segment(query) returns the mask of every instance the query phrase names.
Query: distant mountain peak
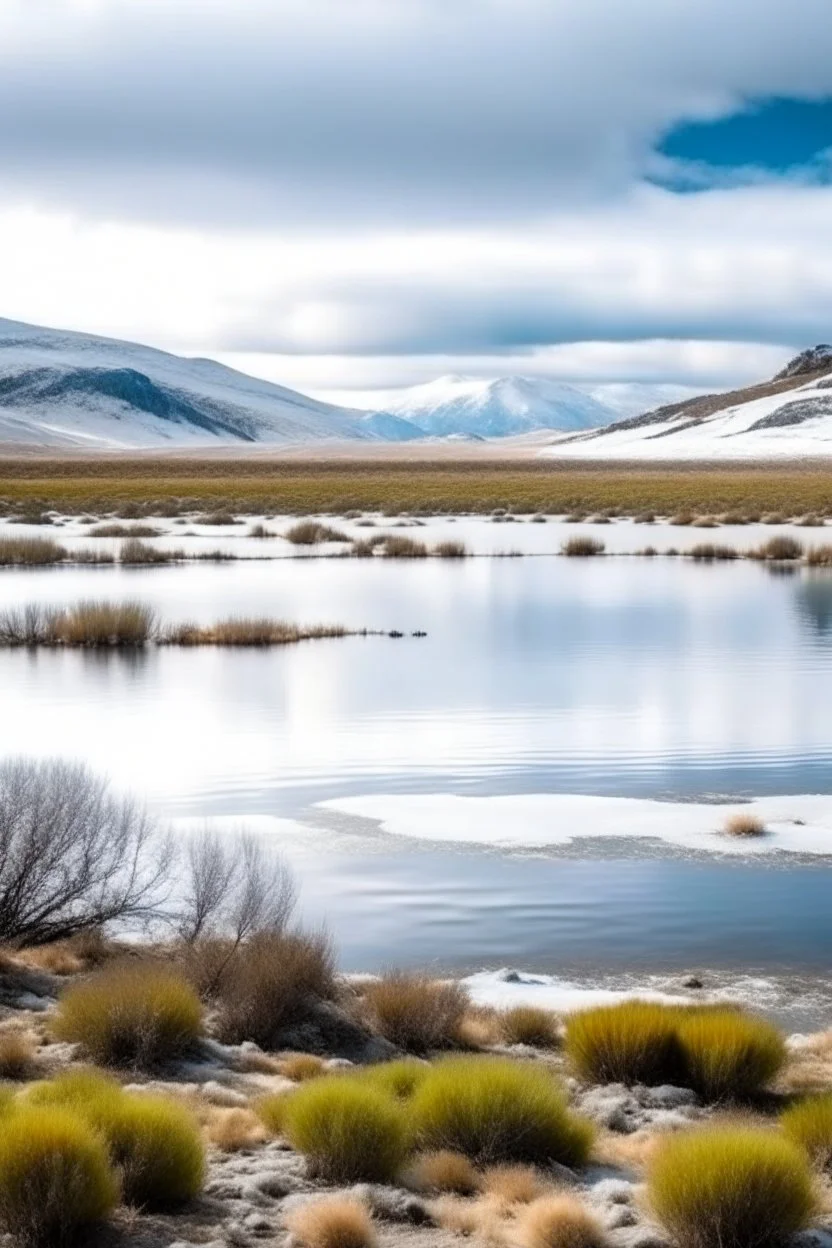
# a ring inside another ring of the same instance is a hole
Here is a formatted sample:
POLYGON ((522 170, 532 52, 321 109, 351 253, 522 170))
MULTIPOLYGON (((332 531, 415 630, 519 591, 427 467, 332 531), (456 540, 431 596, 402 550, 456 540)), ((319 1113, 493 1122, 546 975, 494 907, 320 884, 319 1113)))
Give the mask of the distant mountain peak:
POLYGON ((832 344, 819 344, 796 355, 773 379, 777 381, 820 371, 825 368, 832 370, 832 344))

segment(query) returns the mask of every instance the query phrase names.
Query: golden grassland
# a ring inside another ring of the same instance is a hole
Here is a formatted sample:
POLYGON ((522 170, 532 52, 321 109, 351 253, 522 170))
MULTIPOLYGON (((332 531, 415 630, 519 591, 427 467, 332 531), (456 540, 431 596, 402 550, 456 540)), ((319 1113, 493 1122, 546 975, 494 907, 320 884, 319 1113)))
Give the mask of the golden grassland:
POLYGON ((48 509, 77 513, 149 515, 220 509, 235 513, 282 514, 343 513, 352 510, 431 513, 488 512, 501 508, 529 514, 595 513, 611 509, 622 514, 739 513, 746 518, 781 512, 785 516, 832 514, 832 467, 794 462, 771 464, 617 464, 477 459, 439 460, 326 460, 109 456, 96 458, 0 458, 0 510, 14 515, 48 509))

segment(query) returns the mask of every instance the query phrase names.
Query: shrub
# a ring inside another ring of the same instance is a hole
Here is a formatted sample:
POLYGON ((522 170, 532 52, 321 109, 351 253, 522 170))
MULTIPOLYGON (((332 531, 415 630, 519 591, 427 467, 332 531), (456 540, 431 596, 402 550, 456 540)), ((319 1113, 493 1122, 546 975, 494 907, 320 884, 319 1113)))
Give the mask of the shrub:
POLYGON ((187 1200, 200 1190, 204 1176, 204 1152, 197 1124, 189 1112, 166 1097, 125 1093, 115 1080, 94 1070, 70 1072, 32 1088, 27 1099, 31 1104, 60 1110, 83 1118, 106 1142, 111 1162, 120 1176, 124 1198, 130 1204, 158 1207, 187 1200))
POLYGON ((292 1146, 306 1156, 315 1175, 336 1182, 372 1181, 383 1182, 393 1180, 409 1152, 409 1134, 404 1112, 391 1098, 351 1077, 343 1076, 308 1082, 291 1095, 285 1107, 285 1132, 292 1146))
POLYGON ((309 1202, 291 1211, 286 1220, 287 1227, 297 1241, 307 1248, 374 1248, 376 1238, 370 1215, 365 1205, 357 1199, 347 1196, 331 1196, 309 1202))
POLYGON ((763 1020, 746 1016, 738 1011, 714 1009, 684 1013, 679 1020, 679 1034, 684 1052, 687 1084, 709 1102, 727 1098, 742 1099, 756 1094, 768 1084, 785 1063, 786 1049, 782 1036, 774 1027, 763 1020))
POLYGON ((505 1011, 500 1020, 501 1034, 507 1044, 522 1044, 540 1048, 556 1048, 560 1042, 557 1017, 550 1011, 540 1007, 519 1005, 505 1011))
POLYGON ((538 1198, 527 1206, 519 1216, 513 1238, 518 1248, 604 1248, 607 1238, 599 1221, 577 1197, 564 1194, 538 1198))
POLYGON ((812 1183, 803 1155, 795 1146, 775 1134, 735 1128, 715 1128, 668 1137, 658 1148, 649 1171, 648 1196, 652 1212, 674 1241, 684 1248, 779 1248, 792 1234, 805 1227, 814 1210, 812 1183))
POLYGON ((323 1074, 326 1068, 322 1059, 318 1056, 311 1054, 298 1053, 286 1057, 280 1064, 280 1074, 294 1082, 304 1082, 310 1079, 318 1077, 323 1074))
POLYGON ((602 555, 605 551, 605 543, 599 540, 591 537, 573 537, 564 542, 561 548, 562 555, 569 557, 589 557, 602 555))
POLYGON ((791 1141, 805 1151, 814 1165, 826 1170, 832 1166, 832 1092, 801 1101, 787 1109, 781 1117, 781 1125, 784 1132, 791 1141))
POLYGON ((139 920, 159 903, 159 891, 169 870, 169 847, 148 815, 133 801, 114 798, 106 784, 82 765, 52 760, 10 759, 0 762, 0 841, 0 939, 19 946, 36 945, 72 936, 117 919, 139 920))
POLYGON ((0 1079, 15 1080, 22 1080, 28 1078, 33 1068, 35 1052, 35 1045, 30 1035, 17 1031, 8 1031, 0 1034, 0 1079))
POLYGON ((726 834, 736 837, 756 837, 764 835, 766 831, 765 823, 758 817, 748 812, 739 812, 727 817, 723 828, 726 834))
POLYGON ((321 1000, 332 999, 335 995, 335 969, 332 945, 327 933, 279 932, 263 932, 256 935, 236 949, 220 976, 215 993, 217 1005, 217 1030, 220 1038, 231 1044, 251 1040, 266 1049, 278 1047, 281 1033, 286 1027, 307 1017, 311 1009, 321 1000))
POLYGON ((0 1222, 20 1244, 34 1248, 40 1245, 63 1245, 106 1216, 118 1201, 118 1184, 110 1166, 104 1144, 82 1120, 61 1110, 20 1107, 5 1118, 0 1136, 0 1222))
POLYGON ((365 997, 374 1024, 383 1036, 398 1047, 408 1052, 419 1053, 450 1046, 456 1042, 458 1027, 469 1004, 467 991, 458 982, 434 980, 425 975, 391 972, 366 986, 365 997))
MULTIPOLYGON (((798 560, 804 555, 804 548, 802 543, 791 537, 785 536, 777 536, 770 539, 759 547, 754 553, 756 557, 764 560, 781 561, 791 561, 798 560)), ((770 522, 764 518, 764 523, 770 522)))
POLYGON ((400 1060, 381 1063, 364 1068, 357 1077, 400 1100, 405 1100, 412 1096, 431 1069, 427 1063, 413 1060, 400 1060))
POLYGON ((57 1038, 79 1044, 90 1058, 103 1065, 149 1067, 178 1057, 195 1043, 201 1032, 201 1006, 192 988, 172 970, 151 964, 130 967, 119 965, 97 972, 86 981, 67 989, 59 1003, 54 1028, 57 1038))
POLYGON ((468 1158, 463 1154, 448 1149, 420 1154, 410 1167, 407 1176, 407 1185, 419 1192, 434 1194, 450 1192, 459 1195, 471 1195, 479 1189, 480 1183, 479 1175, 468 1158))
POLYGON ((579 1076, 590 1082, 610 1082, 658 1084, 679 1082, 683 1072, 683 1061, 674 1012, 661 1005, 638 1001, 628 1001, 616 1005, 599 1007, 576 1013, 567 1018, 565 1044, 567 1054, 579 1076))
POLYGON ((316 545, 329 542, 336 543, 349 542, 350 538, 342 532, 319 522, 310 520, 297 523, 285 533, 285 537, 290 543, 298 545, 316 545))
POLYGON ((554 1161, 569 1166, 581 1165, 586 1160, 593 1135, 589 1124, 570 1113, 558 1084, 547 1071, 503 1059, 448 1058, 432 1067, 411 1101, 414 1124, 421 1146, 431 1149, 452 1149, 480 1162, 523 1161, 542 1163, 554 1161))

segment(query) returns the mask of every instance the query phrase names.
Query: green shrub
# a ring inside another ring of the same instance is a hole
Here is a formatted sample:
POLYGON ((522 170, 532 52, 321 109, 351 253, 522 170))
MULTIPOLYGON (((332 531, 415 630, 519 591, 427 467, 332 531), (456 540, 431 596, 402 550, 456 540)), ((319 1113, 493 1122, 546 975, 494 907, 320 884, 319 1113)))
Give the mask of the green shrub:
POLYGON ((685 1014, 679 1020, 679 1033, 684 1053, 687 1084, 709 1102, 729 1098, 742 1099, 756 1094, 768 1084, 781 1069, 786 1059, 785 1043, 777 1029, 763 1020, 747 1016, 737 1011, 719 1009, 685 1014))
POLYGON ((683 1248, 778 1248, 807 1224, 815 1209, 811 1178, 803 1154, 792 1143, 772 1133, 736 1128, 714 1128, 670 1137, 660 1147, 652 1162, 648 1178, 648 1198, 653 1213, 672 1239, 683 1248))
POLYGON ((111 1162, 120 1176, 124 1199, 129 1204, 157 1207, 188 1200, 200 1190, 204 1179, 204 1151, 198 1125, 188 1112, 169 1098, 140 1094, 126 1094, 116 1081, 95 1071, 76 1071, 34 1086, 27 1095, 29 1103, 42 1107, 56 1108, 81 1118, 105 1140, 111 1162))
POLYGON ((832 1092, 823 1095, 805 1099, 786 1110, 781 1119, 781 1126, 787 1137, 806 1152, 813 1163, 823 1169, 829 1169, 832 1164, 832 1092))
POLYGON ((661 1005, 639 1001, 628 1001, 620 1004, 599 1007, 575 1013, 567 1019, 565 1042, 566 1052, 579 1076, 590 1082, 657 1085, 678 1082, 683 1078, 683 1059, 678 1034, 676 1012, 661 1005))
POLYGON ((411 1097, 431 1070, 425 1062, 404 1059, 402 1060, 379 1063, 362 1069, 358 1076, 361 1080, 398 1099, 405 1100, 411 1097))
POLYGON ((593 1138, 590 1125, 570 1113, 558 1084, 548 1071, 504 1059, 456 1057, 435 1064, 416 1090, 410 1108, 420 1147, 456 1151, 484 1163, 507 1161, 545 1163, 553 1161, 569 1166, 584 1164, 593 1138))
POLYGON ((364 995, 375 1026, 383 1036, 398 1047, 412 1053, 424 1053, 430 1050, 450 1047, 457 1042, 459 1025, 470 1003, 466 990, 458 982, 433 979, 426 975, 391 972, 367 985, 364 995))
POLYGON ((409 1134, 404 1111, 392 1098, 350 1076, 337 1076, 308 1082, 291 1095, 283 1110, 283 1127, 292 1147, 306 1155, 315 1176, 336 1182, 372 1181, 383 1182, 394 1179, 409 1151, 409 1134))
POLYGON ((62 1245, 77 1237, 79 1232, 107 1216, 118 1200, 118 1183, 109 1163, 104 1144, 82 1120, 63 1110, 25 1107, 13 1111, 5 1117, 0 1135, 0 1223, 22 1246, 62 1245))
POLYGON ((56 1038, 80 1044, 87 1056, 102 1065, 148 1067, 178 1057, 194 1044, 201 1032, 201 1006, 192 988, 170 969, 149 964, 132 967, 117 965, 99 972, 65 992, 60 1001, 54 1025, 56 1038))

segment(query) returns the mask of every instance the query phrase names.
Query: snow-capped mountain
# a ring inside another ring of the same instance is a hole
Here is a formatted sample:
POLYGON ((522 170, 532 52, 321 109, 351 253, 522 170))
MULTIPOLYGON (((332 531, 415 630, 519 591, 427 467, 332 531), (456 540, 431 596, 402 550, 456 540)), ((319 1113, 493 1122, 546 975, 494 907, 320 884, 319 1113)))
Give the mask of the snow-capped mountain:
POLYGON ((394 414, 350 410, 321 402, 286 388, 250 377, 211 360, 183 358, 141 345, 79 333, 48 329, 0 319, 0 441, 51 446, 99 448, 166 447, 248 443, 298 443, 347 439, 396 441, 422 437, 420 430, 394 414))
POLYGON ((823 344, 798 354, 773 380, 730 393, 701 396, 615 423, 600 431, 554 440, 544 453, 564 457, 638 459, 704 459, 832 455, 832 347, 823 344))
POLYGON ((543 429, 573 431, 597 428, 615 419, 616 413, 588 395, 568 385, 542 378, 515 376, 486 381, 456 376, 446 376, 429 383, 411 388, 387 403, 387 409, 415 424, 426 434, 434 436, 466 435, 476 437, 502 437, 521 434, 543 429))

